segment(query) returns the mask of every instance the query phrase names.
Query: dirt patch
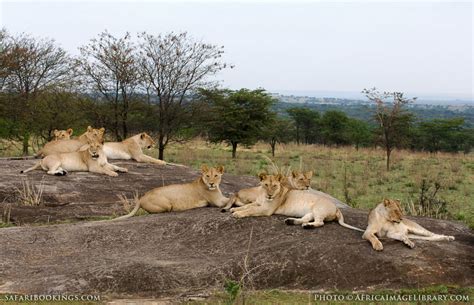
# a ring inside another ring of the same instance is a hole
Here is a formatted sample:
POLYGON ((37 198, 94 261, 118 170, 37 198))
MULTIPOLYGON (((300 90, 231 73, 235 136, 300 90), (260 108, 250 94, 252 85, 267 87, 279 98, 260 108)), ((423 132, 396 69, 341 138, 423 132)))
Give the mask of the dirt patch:
MULTIPOLYGON (((400 242, 384 240, 384 252, 379 253, 372 250, 369 243, 361 239, 361 234, 332 223, 314 230, 304 230, 298 226, 286 226, 283 221, 284 217, 268 217, 236 219, 216 208, 202 208, 183 212, 176 212, 143 216, 117 222, 84 222, 69 224, 4 228, 0 230, 0 292, 37 294, 44 293, 107 294, 124 297, 160 297, 197 293, 211 289, 221 289, 225 280, 241 278, 243 258, 248 255, 250 272, 249 282, 255 289, 270 289, 275 288, 312 290, 420 287, 441 284, 473 286, 474 233, 460 223, 422 218, 412 218, 430 230, 456 236, 455 242, 433 242, 417 241, 415 249, 409 249, 400 242), (252 235, 248 254, 246 248, 252 235)), ((120 204, 115 199, 117 193, 124 192, 131 197, 133 188, 142 193, 149 189, 160 185, 191 180, 189 174, 197 176, 193 170, 169 167, 163 168, 127 162, 121 163, 130 169, 130 173, 114 178, 84 173, 61 177, 44 177, 45 184, 52 188, 48 193, 62 203, 66 197, 70 202, 62 206, 38 208, 28 208, 29 213, 12 211, 13 219, 24 224, 30 219, 37 221, 37 214, 46 215, 56 210, 55 219, 68 219, 78 213, 75 207, 82 207, 80 215, 95 216, 122 213, 120 204)), ((25 166, 18 161, 1 161, 0 165, 7 178, 1 181, 0 194, 9 194, 9 187, 20 183, 19 170, 25 166)), ((227 193, 256 183, 254 178, 225 175, 222 189, 227 193)), ((347 223, 365 228, 367 212, 347 208, 343 210, 347 223)), ((38 171, 29 176, 34 181, 41 181, 43 173, 38 171)))

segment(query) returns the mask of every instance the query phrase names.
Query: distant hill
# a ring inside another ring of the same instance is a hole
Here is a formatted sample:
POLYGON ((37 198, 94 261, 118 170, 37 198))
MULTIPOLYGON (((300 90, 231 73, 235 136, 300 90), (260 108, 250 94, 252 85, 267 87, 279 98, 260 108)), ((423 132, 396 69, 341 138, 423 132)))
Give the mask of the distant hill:
MULTIPOLYGON (((305 96, 299 96, 272 94, 279 102, 273 107, 279 114, 286 115, 286 110, 293 107, 303 107, 312 109, 323 113, 330 110, 337 110, 345 112, 348 116, 366 121, 373 121, 372 116, 374 108, 373 104, 366 100, 338 98, 321 98, 305 96)), ((432 104, 422 103, 418 102, 408 105, 409 110, 415 114, 418 120, 422 121, 434 119, 464 118, 467 127, 474 127, 474 104, 432 104)))

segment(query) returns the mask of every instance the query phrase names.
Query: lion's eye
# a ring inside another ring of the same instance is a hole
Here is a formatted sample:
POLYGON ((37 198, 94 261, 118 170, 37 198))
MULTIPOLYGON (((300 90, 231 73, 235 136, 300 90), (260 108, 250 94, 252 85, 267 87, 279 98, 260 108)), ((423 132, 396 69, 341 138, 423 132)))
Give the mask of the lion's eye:
POLYGON ((268 184, 265 184, 266 187, 268 187, 268 184))
POLYGON ((208 175, 205 176, 208 178, 210 178, 210 176, 208 175))
POLYGON ((305 179, 301 178, 299 180, 303 181, 305 179))
POLYGON ((218 177, 217 173, 214 177, 218 177))

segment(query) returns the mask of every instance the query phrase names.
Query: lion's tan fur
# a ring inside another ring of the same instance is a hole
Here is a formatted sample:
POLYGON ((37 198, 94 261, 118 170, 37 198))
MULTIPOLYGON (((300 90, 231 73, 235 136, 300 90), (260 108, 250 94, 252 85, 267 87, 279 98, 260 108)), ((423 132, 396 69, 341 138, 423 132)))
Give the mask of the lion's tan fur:
MULTIPOLYGON (((260 184, 259 186, 240 190, 232 195, 228 203, 223 209, 223 211, 230 209, 233 205, 240 206, 256 202, 258 198, 264 196, 265 191, 260 184)), ((288 189, 293 190, 306 190, 310 188, 311 184, 311 180, 313 173, 312 171, 302 172, 294 170, 289 176, 285 178, 282 182, 288 189)), ((262 181, 263 173, 258 176, 262 181)))
POLYGON ((153 158, 144 154, 142 149, 149 148, 155 145, 154 141, 147 133, 141 133, 126 139, 121 142, 108 142, 104 144, 104 151, 106 154, 108 159, 119 159, 128 160, 132 159, 138 161, 138 162, 151 163, 162 165, 166 165, 166 162, 158 159, 153 158))
POLYGON ((264 191, 264 196, 260 197, 256 203, 252 203, 238 208, 232 208, 233 216, 239 218, 253 216, 268 216, 276 214, 300 218, 289 218, 284 221, 288 224, 299 224, 306 228, 310 228, 323 226, 325 221, 329 221, 338 220, 339 224, 345 227, 356 230, 363 231, 363 230, 350 226, 345 223, 341 212, 329 198, 305 191, 299 190, 289 190, 282 182, 285 178, 280 175, 264 175, 261 179, 261 186, 264 191))
POLYGON ((85 133, 84 133, 76 139, 63 140, 59 141, 51 141, 45 144, 43 148, 36 154, 36 157, 42 157, 47 156, 52 154, 72 152, 78 151, 83 145, 89 142, 96 142, 103 143, 105 130, 104 128, 96 129, 89 126, 88 127, 85 133))
POLYGON ((399 202, 395 200, 383 199, 385 200, 381 203, 369 213, 368 220, 368 225, 363 235, 363 238, 369 241, 374 249, 378 251, 383 250, 383 245, 377 237, 381 238, 386 237, 402 241, 409 247, 413 249, 414 243, 409 239, 419 239, 435 241, 448 240, 454 240, 454 236, 439 235, 431 232, 414 222, 408 219, 403 218, 403 213, 399 202))
POLYGON ((201 176, 192 182, 183 184, 175 184, 156 188, 148 192, 136 202, 135 207, 128 215, 119 217, 113 220, 120 220, 130 218, 137 212, 140 207, 151 213, 157 213, 175 211, 182 211, 212 205, 210 206, 222 207, 227 203, 228 199, 222 193, 219 187, 224 170, 224 166, 213 167, 209 168, 204 164, 201 169, 201 176))
POLYGON ((127 169, 116 166, 108 163, 104 152, 102 143, 96 142, 92 142, 84 145, 78 151, 65 153, 53 154, 47 156, 32 167, 22 172, 26 173, 32 170, 41 168, 51 175, 64 175, 71 171, 86 171, 114 176, 119 175, 114 171, 127 172, 127 169))

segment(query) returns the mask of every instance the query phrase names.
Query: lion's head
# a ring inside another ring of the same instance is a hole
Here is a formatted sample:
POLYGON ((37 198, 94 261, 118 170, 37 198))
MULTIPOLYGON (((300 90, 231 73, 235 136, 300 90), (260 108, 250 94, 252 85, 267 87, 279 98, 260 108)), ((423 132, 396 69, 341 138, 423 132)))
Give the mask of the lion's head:
POLYGON ((386 217, 388 221, 393 222, 399 223, 402 221, 403 215, 402 209, 399 201, 396 200, 384 199, 383 204, 385 208, 386 212, 385 217, 386 217))
POLYGON ((98 142, 103 144, 104 142, 104 138, 105 128, 96 129, 88 125, 87 130, 84 134, 85 137, 87 138, 88 142, 98 142))
POLYGON ((73 129, 70 128, 66 130, 59 130, 55 129, 53 132, 54 138, 53 140, 69 140, 71 135, 73 134, 73 129))
POLYGON ((142 133, 141 133, 139 138, 138 139, 139 146, 142 148, 146 148, 149 149, 155 145, 155 141, 146 133, 144 132, 142 133))
POLYGON ((87 144, 84 145, 78 150, 82 152, 88 151, 87 152, 93 160, 95 160, 99 159, 99 158, 103 152, 102 147, 103 149, 103 144, 96 141, 92 141, 87 144))
POLYGON ((293 181, 292 185, 295 189, 300 190, 306 190, 310 188, 311 184, 311 180, 313 173, 312 171, 304 172, 305 173, 301 172, 295 170, 293 171, 292 172, 291 177, 293 181))
POLYGON ((259 174, 260 183, 265 192, 265 198, 270 201, 274 199, 280 192, 281 191, 282 183, 285 179, 285 177, 280 174, 276 175, 267 175, 266 173, 263 173, 259 174))
POLYGON ((210 168, 205 164, 204 163, 201 167, 202 180, 206 186, 209 190, 214 190, 218 188, 220 184, 222 175, 223 175, 224 171, 224 167, 220 165, 216 167, 212 167, 210 168))

